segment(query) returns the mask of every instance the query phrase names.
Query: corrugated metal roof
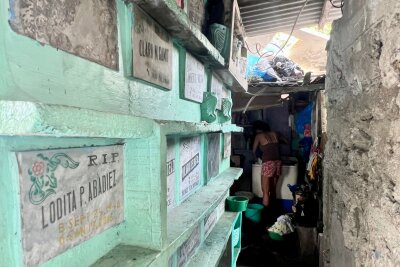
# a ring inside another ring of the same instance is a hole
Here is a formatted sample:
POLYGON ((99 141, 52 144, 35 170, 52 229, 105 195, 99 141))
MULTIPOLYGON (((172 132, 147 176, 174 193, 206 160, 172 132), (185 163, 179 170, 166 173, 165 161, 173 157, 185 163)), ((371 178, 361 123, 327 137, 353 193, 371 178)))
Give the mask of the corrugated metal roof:
MULTIPOLYGON (((248 36, 252 36, 280 31, 290 30, 294 23, 299 12, 306 1, 307 0, 238 0, 243 23, 248 36)), ((324 21, 331 21, 340 17, 341 17, 341 10, 337 8, 333 8, 329 0, 309 0, 298 20, 296 28, 317 24, 324 18, 324 21)), ((333 0, 335 5, 340 6, 341 0, 333 0)))

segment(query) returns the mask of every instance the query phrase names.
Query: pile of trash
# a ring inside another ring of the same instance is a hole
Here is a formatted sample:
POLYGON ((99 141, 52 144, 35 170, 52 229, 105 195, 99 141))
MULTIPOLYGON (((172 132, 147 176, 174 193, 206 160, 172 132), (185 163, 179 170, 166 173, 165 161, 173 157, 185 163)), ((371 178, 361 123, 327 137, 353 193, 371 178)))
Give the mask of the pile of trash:
POLYGON ((271 60, 254 56, 249 57, 248 62, 248 74, 247 72, 249 82, 255 83, 258 82, 271 82, 294 81, 298 81, 304 78, 304 72, 298 64, 283 55, 277 55, 271 60))
POLYGON ((272 64, 273 68, 282 80, 286 80, 295 79, 295 80, 302 79, 304 75, 304 71, 294 62, 288 58, 282 55, 279 55, 274 58, 273 57, 272 64))

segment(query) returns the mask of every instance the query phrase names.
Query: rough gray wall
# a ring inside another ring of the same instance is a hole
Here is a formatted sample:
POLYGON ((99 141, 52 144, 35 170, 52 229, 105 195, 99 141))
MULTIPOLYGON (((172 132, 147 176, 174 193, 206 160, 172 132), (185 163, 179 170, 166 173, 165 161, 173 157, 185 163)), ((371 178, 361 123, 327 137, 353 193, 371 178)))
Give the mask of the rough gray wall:
POLYGON ((324 207, 325 239, 325 259, 332 266, 400 266, 400 118, 399 114, 400 98, 399 92, 400 76, 400 0, 345 0, 344 17, 335 23, 331 39, 328 45, 327 88, 327 126, 328 140, 325 159, 324 207))
POLYGON ((78 0, 10 0, 10 24, 15 31, 43 43, 90 60, 114 69, 118 69, 118 55, 116 7, 114 0, 86 0, 82 1, 78 0))

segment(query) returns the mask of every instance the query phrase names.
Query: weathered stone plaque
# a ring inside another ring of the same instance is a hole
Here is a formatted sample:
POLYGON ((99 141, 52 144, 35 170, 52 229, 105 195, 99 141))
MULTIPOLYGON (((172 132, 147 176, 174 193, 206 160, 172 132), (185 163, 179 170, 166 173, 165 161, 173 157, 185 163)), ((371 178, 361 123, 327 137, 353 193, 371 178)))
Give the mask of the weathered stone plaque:
POLYGON ((208 139, 207 158, 207 180, 211 179, 219 174, 220 156, 221 152, 220 147, 220 133, 211 133, 207 135, 208 139))
POLYGON ((222 99, 224 98, 228 98, 228 92, 225 88, 221 80, 214 75, 212 75, 211 84, 211 92, 215 93, 215 94, 217 98, 217 108, 218 110, 222 110, 222 99))
MULTIPOLYGON (((225 198, 224 198, 217 207, 216 209, 218 212, 218 219, 222 216, 225 211, 225 198)), ((226 197, 230 194, 228 193, 226 197)))
POLYGON ((172 140, 168 140, 167 143, 167 208, 169 209, 173 207, 174 206, 175 194, 175 142, 172 140))
POLYGON ((231 155, 231 133, 225 133, 224 136, 224 153, 223 157, 226 158, 230 157, 231 155))
POLYGON ((200 30, 203 26, 203 25, 205 17, 205 7, 204 0, 188 0, 188 16, 191 22, 193 22, 200 30))
POLYGON ((217 109, 220 110, 222 109, 222 97, 223 83, 214 75, 212 75, 211 84, 211 92, 215 93, 215 94, 217 98, 217 109))
POLYGON ((190 100, 200 103, 204 102, 203 101, 203 94, 206 88, 205 70, 204 65, 188 53, 186 53, 185 74, 184 98, 190 100))
POLYGON ((187 241, 186 240, 178 250, 178 267, 180 267, 184 266, 193 255, 195 251, 200 244, 200 233, 201 235, 200 229, 200 225, 198 225, 195 229, 190 236, 187 241))
POLYGON ((132 38, 133 50, 133 76, 135 77, 163 87, 167 89, 172 89, 172 52, 173 47, 170 37, 166 31, 145 13, 137 7, 134 7, 134 21, 132 38))
POLYGON ((210 233, 217 222, 218 218, 218 210, 216 209, 210 213, 204 220, 204 237, 207 238, 210 233))
POLYGON ((193 137, 181 139, 180 146, 180 163, 181 181, 180 185, 181 199, 185 199, 190 193, 194 189, 200 184, 200 137, 193 137))
POLYGON ((118 46, 116 8, 115 1, 107 0, 87 0, 83 1, 77 0, 54 0, 50 1, 28 0, 10 0, 10 24, 14 31, 18 33, 34 39, 42 43, 51 45, 51 46, 114 69, 118 69, 118 46))
POLYGON ((38 151, 22 152, 17 153, 20 177, 21 216, 22 222, 22 242, 24 254, 24 262, 26 266, 36 266, 87 240, 124 220, 123 203, 124 199, 123 180, 123 145, 112 146, 38 151))
POLYGON ((204 238, 206 239, 211 232, 214 227, 220 218, 223 214, 225 210, 225 197, 218 205, 215 210, 210 213, 204 220, 204 238))

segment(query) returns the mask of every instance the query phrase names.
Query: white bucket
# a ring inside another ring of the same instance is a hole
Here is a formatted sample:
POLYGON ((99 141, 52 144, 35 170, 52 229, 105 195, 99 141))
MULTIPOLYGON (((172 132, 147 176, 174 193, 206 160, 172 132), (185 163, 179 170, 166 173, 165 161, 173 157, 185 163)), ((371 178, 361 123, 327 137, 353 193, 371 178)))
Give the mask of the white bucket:
MULTIPOLYGON (((276 195, 277 199, 292 199, 292 194, 286 184, 290 184, 292 185, 297 183, 298 167, 297 163, 295 165, 282 165, 282 174, 278 180, 276 190, 276 195)), ((262 164, 252 164, 252 191, 258 198, 263 196, 261 184, 261 174, 262 164)), ((288 158, 292 161, 298 162, 296 158, 288 158)))
POLYGON ((261 197, 263 196, 261 184, 261 169, 262 165, 260 164, 253 164, 252 167, 252 191, 257 197, 261 197))

